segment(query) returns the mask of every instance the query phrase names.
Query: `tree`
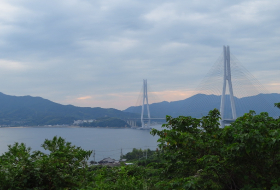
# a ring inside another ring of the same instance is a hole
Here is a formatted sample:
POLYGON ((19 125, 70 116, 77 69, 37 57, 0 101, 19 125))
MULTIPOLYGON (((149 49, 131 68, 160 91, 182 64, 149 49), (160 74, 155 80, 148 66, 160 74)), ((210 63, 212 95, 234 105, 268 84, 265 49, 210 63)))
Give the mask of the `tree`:
POLYGON ((168 128, 161 131, 154 129, 151 132, 152 135, 159 135, 159 146, 163 152, 161 155, 165 161, 162 174, 165 179, 157 184, 159 188, 164 189, 178 188, 193 189, 228 189, 279 188, 280 170, 280 119, 274 119, 264 112, 256 116, 253 110, 239 118, 229 126, 222 128, 219 127, 220 114, 218 110, 214 108, 208 115, 200 119, 181 116, 177 118, 167 117, 167 123, 162 127, 168 128))
POLYGON ((35 188, 46 189, 56 189, 80 187, 87 181, 87 166, 86 161, 90 156, 93 151, 86 151, 78 147, 73 146, 70 142, 66 142, 63 138, 55 136, 52 140, 45 140, 42 146, 44 149, 50 151, 50 154, 46 154, 39 151, 35 151, 31 154, 31 149, 26 147, 23 143, 15 143, 13 146, 9 145, 9 150, 0 157, 0 182, 1 186, 0 189, 26 189, 30 188, 35 189, 35 188))
POLYGON ((147 158, 151 158, 153 155, 155 151, 153 151, 149 149, 143 149, 143 151, 140 147, 140 149, 133 148, 132 152, 128 152, 127 154, 123 155, 121 159, 124 158, 122 159, 127 159, 128 161, 131 160, 136 160, 145 159, 147 154, 147 158))
POLYGON ((31 155, 30 150, 31 152, 31 149, 26 147, 23 143, 19 144, 20 143, 15 143, 13 146, 9 145, 8 148, 8 152, 5 152, 0 158, 0 185, 1 183, 0 189, 24 189, 28 188, 37 187, 39 184, 36 177, 37 173, 37 167, 36 158, 38 155, 38 153, 31 155))

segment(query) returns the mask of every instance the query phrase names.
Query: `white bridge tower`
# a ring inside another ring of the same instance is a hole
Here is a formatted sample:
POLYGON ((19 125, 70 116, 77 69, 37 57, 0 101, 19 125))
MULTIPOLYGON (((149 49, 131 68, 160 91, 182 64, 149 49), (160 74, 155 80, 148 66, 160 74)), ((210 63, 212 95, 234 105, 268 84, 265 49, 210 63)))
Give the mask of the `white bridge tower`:
POLYGON ((226 123, 230 123, 236 120, 236 111, 234 99, 232 83, 231 78, 230 58, 230 50, 229 46, 223 46, 224 62, 224 69, 223 86, 223 90, 221 98, 220 112, 221 116, 221 127, 224 127, 226 123), (228 82, 229 91, 230 97, 231 108, 232 114, 232 119, 225 119, 224 117, 225 101, 225 97, 227 82, 228 82))
POLYGON ((143 82, 143 100, 142 105, 141 120, 142 129, 150 129, 150 113, 148 99, 147 84, 147 79, 144 79, 143 82), (147 108, 148 118, 147 118, 148 120, 147 125, 145 125, 144 119, 144 115, 145 103, 147 108))

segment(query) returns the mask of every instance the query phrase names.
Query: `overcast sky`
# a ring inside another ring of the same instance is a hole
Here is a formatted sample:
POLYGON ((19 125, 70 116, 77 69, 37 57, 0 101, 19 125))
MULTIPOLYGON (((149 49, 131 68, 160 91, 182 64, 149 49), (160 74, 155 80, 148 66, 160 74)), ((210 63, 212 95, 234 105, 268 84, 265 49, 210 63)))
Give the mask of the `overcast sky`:
POLYGON ((0 93, 20 96, 24 95, 39 96, 61 104, 69 104, 80 106, 124 109, 135 104, 141 88, 143 79, 148 79, 148 83, 160 99, 168 101, 181 100, 190 96, 196 87, 222 53, 222 45, 230 45, 231 53, 235 55, 244 67, 252 73, 270 92, 280 93, 280 0, 236 0, 232 1, 218 0, 179 0, 169 1, 159 0, 63 0, 0 0, 0 93))

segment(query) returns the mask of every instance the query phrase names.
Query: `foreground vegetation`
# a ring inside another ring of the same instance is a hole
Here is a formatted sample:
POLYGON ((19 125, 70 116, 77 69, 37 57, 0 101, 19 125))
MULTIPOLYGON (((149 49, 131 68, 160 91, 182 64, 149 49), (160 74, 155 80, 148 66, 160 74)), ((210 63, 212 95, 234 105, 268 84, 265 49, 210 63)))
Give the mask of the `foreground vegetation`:
MULTIPOLYGON (((213 109, 208 115, 200 119, 181 116, 177 118, 167 117, 167 124, 163 125, 164 129, 160 131, 155 129, 151 131, 151 135, 159 135, 159 149, 155 152, 149 151, 149 162, 141 160, 134 165, 116 167, 88 166, 84 161, 89 158, 91 151, 86 151, 67 142, 63 139, 55 137, 51 140, 45 140, 42 146, 51 153, 47 154, 38 151, 32 152, 22 144, 15 143, 13 146, 9 146, 9 151, 0 156, 0 189, 126 189, 148 189, 152 190, 161 189, 274 189, 280 189, 280 119, 270 118, 266 112, 258 115, 251 111, 238 118, 234 123, 224 128, 219 128, 220 115, 218 109, 213 109)), ((129 159, 139 158, 145 152, 136 149, 125 156, 129 159)), ((280 103, 274 105, 280 108, 280 103)))

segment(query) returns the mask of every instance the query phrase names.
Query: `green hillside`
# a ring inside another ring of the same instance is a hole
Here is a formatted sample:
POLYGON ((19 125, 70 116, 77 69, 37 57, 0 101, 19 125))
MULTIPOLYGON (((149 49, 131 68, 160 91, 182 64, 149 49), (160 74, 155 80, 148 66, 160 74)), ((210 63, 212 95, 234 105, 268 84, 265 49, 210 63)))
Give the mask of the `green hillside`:
POLYGON ((22 96, 14 96, 6 95, 0 92, 0 125, 9 125, 13 126, 24 125, 41 125, 72 124, 74 120, 83 120, 100 118, 105 116, 118 118, 121 119, 132 118, 139 117, 138 114, 130 113, 111 108, 106 109, 98 107, 94 108, 86 107, 78 107, 71 105, 62 105, 40 97, 22 96))

